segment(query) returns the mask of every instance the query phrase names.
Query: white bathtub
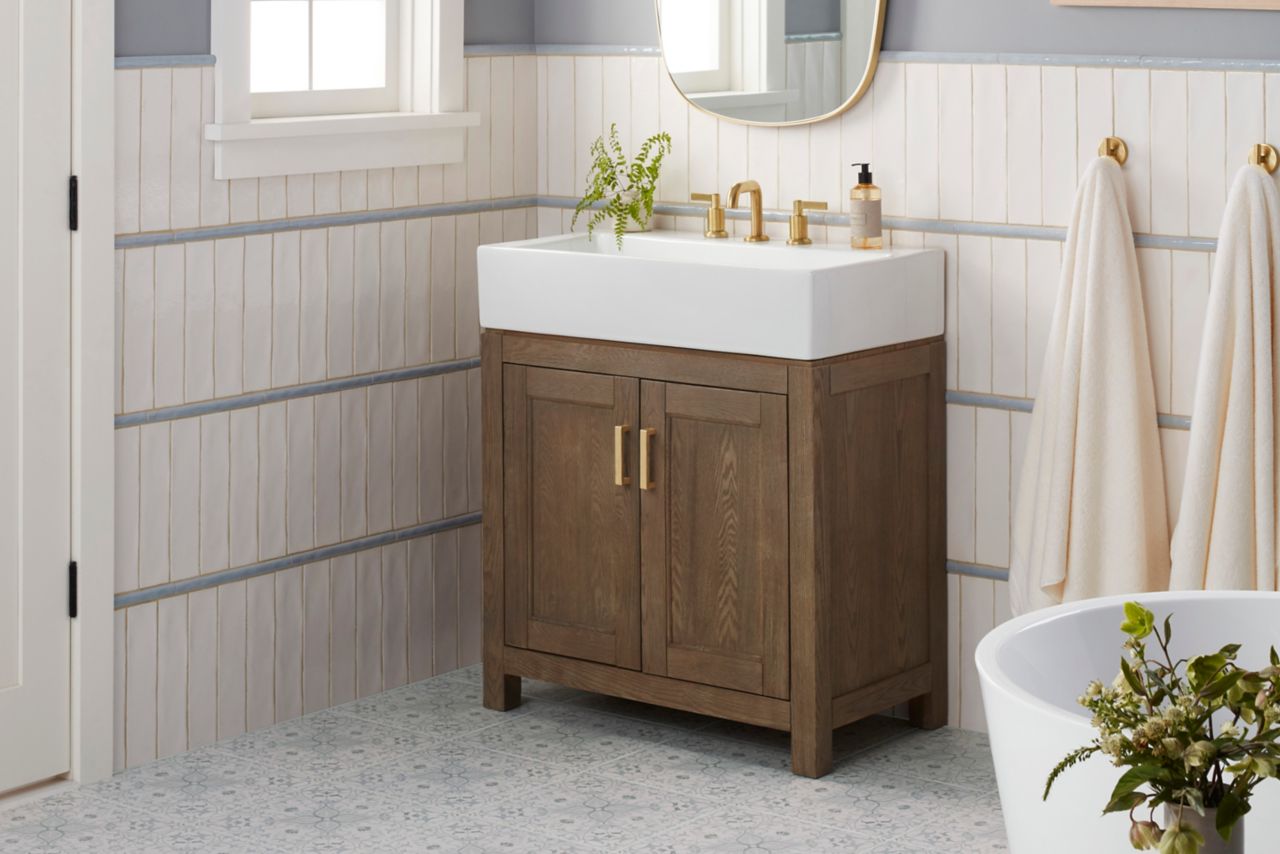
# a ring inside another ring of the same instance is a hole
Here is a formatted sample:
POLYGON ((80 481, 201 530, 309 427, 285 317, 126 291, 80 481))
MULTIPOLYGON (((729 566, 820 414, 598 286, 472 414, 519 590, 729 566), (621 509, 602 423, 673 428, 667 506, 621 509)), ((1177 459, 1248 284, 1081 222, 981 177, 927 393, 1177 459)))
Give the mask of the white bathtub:
MULTIPOLYGON (((1239 663, 1252 669, 1265 666, 1270 645, 1280 646, 1280 593, 1198 592, 1111 597, 1059 606, 1009 621, 988 634, 977 647, 976 656, 998 784, 1011 851, 1015 854, 1050 854, 1085 851, 1093 853, 1133 851, 1127 842, 1128 818, 1123 814, 1100 817, 1100 811, 1121 772, 1104 759, 1094 757, 1060 776, 1047 803, 1040 799, 1049 770, 1069 751, 1090 742, 1094 734, 1087 713, 1075 700, 1092 678, 1109 684, 1117 672, 1123 636, 1119 629, 1124 601, 1135 599, 1154 611, 1159 625, 1167 613, 1174 613, 1172 651, 1176 658, 1216 649, 1229 642, 1243 643, 1239 663)), ((1252 811, 1246 818, 1246 854, 1275 854, 1280 831, 1280 780, 1269 780, 1258 786, 1252 811)))

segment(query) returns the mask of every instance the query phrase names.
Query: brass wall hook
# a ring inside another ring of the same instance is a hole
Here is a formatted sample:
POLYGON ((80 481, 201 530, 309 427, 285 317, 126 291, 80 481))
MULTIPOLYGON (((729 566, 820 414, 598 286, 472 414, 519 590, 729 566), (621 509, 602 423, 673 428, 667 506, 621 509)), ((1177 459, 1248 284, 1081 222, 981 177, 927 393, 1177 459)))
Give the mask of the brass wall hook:
POLYGON ((1269 173, 1274 174, 1280 166, 1280 157, 1274 147, 1266 143, 1259 143, 1251 147, 1248 160, 1250 164, 1264 168, 1269 173))
POLYGON ((1124 140, 1118 137, 1108 136, 1100 144, 1098 151, 1099 156, 1113 158, 1119 165, 1123 166, 1127 161, 1128 157, 1128 147, 1124 140))

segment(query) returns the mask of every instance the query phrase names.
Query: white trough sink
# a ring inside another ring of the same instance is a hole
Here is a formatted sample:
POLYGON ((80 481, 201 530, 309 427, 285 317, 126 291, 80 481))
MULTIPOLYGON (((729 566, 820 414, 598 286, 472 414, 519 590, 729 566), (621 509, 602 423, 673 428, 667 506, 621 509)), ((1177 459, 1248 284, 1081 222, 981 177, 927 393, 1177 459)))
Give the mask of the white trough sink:
POLYGON ((939 250, 859 251, 833 246, 790 247, 783 240, 751 245, 735 238, 710 240, 681 232, 627 234, 620 252, 610 234, 558 236, 483 246, 478 251, 480 322, 485 328, 802 360, 813 360, 940 335, 944 328, 944 254, 939 250))

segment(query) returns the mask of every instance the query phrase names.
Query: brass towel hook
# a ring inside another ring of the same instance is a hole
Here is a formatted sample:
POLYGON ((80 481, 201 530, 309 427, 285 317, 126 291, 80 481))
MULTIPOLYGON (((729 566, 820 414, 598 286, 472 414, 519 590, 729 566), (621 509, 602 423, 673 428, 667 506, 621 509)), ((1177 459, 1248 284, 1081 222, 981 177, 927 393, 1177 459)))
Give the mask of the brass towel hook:
POLYGON ((1249 158, 1249 163, 1263 168, 1269 173, 1275 173, 1280 165, 1280 157, 1274 147, 1266 143, 1261 143, 1253 146, 1250 151, 1249 158))
POLYGON ((1125 164, 1128 158, 1128 147, 1124 140, 1118 137, 1108 136, 1102 142, 1099 147, 1098 152, 1099 156, 1113 158, 1121 167, 1125 164))

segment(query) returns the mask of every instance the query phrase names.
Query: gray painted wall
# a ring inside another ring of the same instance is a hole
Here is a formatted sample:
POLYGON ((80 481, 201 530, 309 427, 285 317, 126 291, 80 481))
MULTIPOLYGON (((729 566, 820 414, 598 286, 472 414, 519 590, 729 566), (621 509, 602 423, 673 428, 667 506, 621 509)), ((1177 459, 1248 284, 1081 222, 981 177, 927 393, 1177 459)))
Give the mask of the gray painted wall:
POLYGON ((115 39, 117 56, 185 54, 209 54, 210 33, 210 0, 115 0, 115 39))
POLYGON ((1052 5, 1048 0, 890 0, 883 48, 890 50, 1149 55, 1171 57, 1280 59, 1280 12, 1062 7, 1052 5))
MULTIPOLYGON (((889 0, 884 48, 891 50, 1118 54, 1218 58, 1280 59, 1280 12, 1073 8, 1055 6, 1045 0, 889 0)), ((657 32, 652 0, 467 0, 466 38, 470 44, 657 44, 657 32)), ((116 55, 207 53, 209 49, 209 0, 116 0, 116 55)))
POLYGON ((656 17, 652 0, 531 0, 535 8, 535 41, 540 44, 576 44, 657 45, 656 17))
POLYGON ((840 0, 788 0, 786 7, 786 22, 785 27, 787 35, 793 35, 836 32, 840 30, 840 0))
POLYGON ((464 23, 464 39, 466 44, 530 44, 535 42, 535 0, 466 0, 464 23))

